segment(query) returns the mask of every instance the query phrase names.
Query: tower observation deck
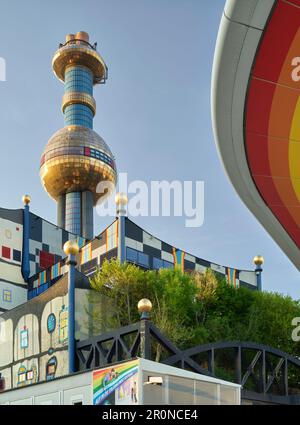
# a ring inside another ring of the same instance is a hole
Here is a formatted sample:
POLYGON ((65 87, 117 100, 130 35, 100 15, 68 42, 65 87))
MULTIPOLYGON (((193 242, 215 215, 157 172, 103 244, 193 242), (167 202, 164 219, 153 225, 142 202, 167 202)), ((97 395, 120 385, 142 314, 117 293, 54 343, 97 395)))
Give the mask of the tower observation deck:
POLYGON ((57 203, 57 224, 68 231, 82 236, 88 239, 93 239, 93 208, 104 195, 103 193, 97 193, 96 187, 100 182, 107 181, 111 182, 109 193, 114 188, 117 178, 116 164, 112 153, 106 143, 93 129, 93 121, 96 111, 96 103, 92 93, 94 85, 104 83, 107 78, 107 68, 102 58, 96 50, 96 44, 92 46, 89 42, 89 34, 79 31, 76 35, 72 34, 67 35, 65 44, 60 45, 52 60, 53 71, 57 78, 64 83, 64 93, 62 103, 62 111, 64 115, 65 127, 56 132, 49 140, 41 157, 40 172, 41 181, 46 191, 57 203))

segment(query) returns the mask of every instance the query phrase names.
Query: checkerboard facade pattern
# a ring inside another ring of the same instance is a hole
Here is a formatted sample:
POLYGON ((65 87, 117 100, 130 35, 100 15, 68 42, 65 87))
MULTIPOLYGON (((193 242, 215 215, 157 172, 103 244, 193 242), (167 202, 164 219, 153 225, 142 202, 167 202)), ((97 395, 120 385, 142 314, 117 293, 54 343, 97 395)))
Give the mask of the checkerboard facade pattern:
MULTIPOLYGON (((64 243, 75 236, 43 219, 30 212, 30 229, 29 250, 30 276, 28 282, 24 282, 21 271, 22 260, 23 210, 12 211, 0 209, 0 233, 1 237, 0 256, 0 297, 0 312, 14 307, 42 293, 59 280, 68 271, 65 262, 63 248, 64 243)), ((129 219, 125 217, 125 237, 123 245, 126 261, 136 264, 145 269, 155 269, 179 267, 184 271, 195 271, 204 272, 209 268, 225 277, 230 285, 235 287, 246 286, 253 289, 257 289, 257 284, 255 272, 235 269, 217 264, 194 256, 160 240, 144 230, 129 219)), ((117 218, 112 224, 93 240, 88 242, 80 236, 76 238, 81 249, 77 257, 78 270, 86 276, 91 276, 102 264, 104 260, 118 257, 119 233, 119 221, 117 218)))
POLYGON ((256 276, 254 271, 246 271, 235 269, 217 264, 189 254, 160 240, 144 230, 126 217, 125 237, 126 255, 126 260, 137 264, 141 267, 148 269, 173 268, 175 265, 180 267, 183 271, 195 271, 204 272, 209 268, 226 278, 229 284, 235 287, 244 286, 253 289, 257 289, 257 285, 256 276))
MULTIPOLYGON (((85 243, 84 239, 80 238, 77 238, 79 245, 81 248, 79 253, 76 258, 77 264, 77 269, 86 276, 90 276, 94 274, 96 270, 100 267, 105 259, 109 260, 118 256, 117 245, 118 247, 118 220, 116 220, 98 236, 91 241, 85 243)), ((58 262, 59 263, 54 264, 46 269, 35 274, 29 279, 28 288, 28 298, 30 299, 42 293, 59 280, 63 274, 67 273, 67 267, 65 264, 65 257, 58 262)))

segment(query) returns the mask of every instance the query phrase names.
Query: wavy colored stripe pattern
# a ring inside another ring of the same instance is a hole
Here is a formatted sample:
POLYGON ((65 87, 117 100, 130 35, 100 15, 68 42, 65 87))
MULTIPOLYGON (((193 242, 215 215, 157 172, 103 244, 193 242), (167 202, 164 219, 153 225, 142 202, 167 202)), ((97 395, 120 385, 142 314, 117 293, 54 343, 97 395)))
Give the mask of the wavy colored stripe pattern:
POLYGON ((237 273, 236 269, 227 268, 227 277, 228 285, 233 287, 235 288, 239 287, 239 284, 237 280, 237 273))
POLYGON ((60 262, 56 264, 51 267, 50 277, 51 279, 52 280, 62 275, 62 269, 61 264, 60 262))
POLYGON ((294 242, 300 249, 300 0, 278 0, 263 35, 262 41, 259 47, 250 80, 246 105, 245 124, 245 143, 250 172, 257 187, 264 201, 294 242))
POLYGON ((38 282, 38 286, 45 284, 47 280, 47 276, 46 271, 44 271, 40 273, 39 276, 38 282))
POLYGON ((81 253, 81 261, 80 263, 81 265, 84 264, 89 261, 92 260, 92 244, 90 243, 88 244, 82 248, 81 253))
POLYGON ((184 264, 185 252, 180 250, 173 247, 173 250, 174 266, 180 267, 181 270, 184 271, 184 264))
POLYGON ((93 372, 93 405, 102 404, 105 399, 113 392, 123 383, 128 379, 138 373, 138 359, 133 361, 112 367, 106 368, 106 369, 93 372), (109 378, 113 371, 116 377, 109 378))

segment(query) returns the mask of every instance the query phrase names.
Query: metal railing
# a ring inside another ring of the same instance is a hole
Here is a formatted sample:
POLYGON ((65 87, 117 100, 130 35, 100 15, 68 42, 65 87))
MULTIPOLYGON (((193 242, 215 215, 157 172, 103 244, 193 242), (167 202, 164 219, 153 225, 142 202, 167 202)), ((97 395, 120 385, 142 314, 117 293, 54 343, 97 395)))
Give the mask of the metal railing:
POLYGON ((226 379, 239 384, 242 388, 242 398, 254 401, 285 404, 300 404, 300 360, 284 352, 265 345, 248 342, 237 341, 233 342, 223 342, 201 345, 185 350, 178 349, 150 320, 143 320, 139 322, 77 343, 76 350, 76 362, 78 370, 83 370, 102 367, 114 363, 138 357, 156 361, 206 375, 225 379, 224 374, 231 377, 226 379))

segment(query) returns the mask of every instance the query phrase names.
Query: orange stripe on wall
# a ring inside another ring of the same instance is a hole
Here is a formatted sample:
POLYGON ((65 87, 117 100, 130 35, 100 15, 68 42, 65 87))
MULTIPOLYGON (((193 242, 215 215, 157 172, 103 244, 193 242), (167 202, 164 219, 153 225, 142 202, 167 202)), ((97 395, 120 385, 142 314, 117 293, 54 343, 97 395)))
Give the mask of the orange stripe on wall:
POLYGON ((298 98, 298 92, 292 89, 285 87, 277 85, 274 93, 270 115, 269 120, 268 136, 278 138, 289 140, 291 125, 292 121, 298 98))
MULTIPOLYGON (((258 51, 249 85, 245 124, 246 128, 246 148, 250 171, 260 193, 265 202, 293 240, 300 248, 300 81, 292 80, 292 73, 295 66, 292 62, 294 58, 300 57, 300 9, 293 7, 290 3, 279 0, 264 33, 263 39, 258 51)), ((300 4, 300 0, 290 0, 296 2, 300 4)))
POLYGON ((300 35, 300 28, 296 34, 288 52, 281 71, 278 82, 286 85, 289 81, 290 88, 277 85, 274 95, 270 114, 269 129, 269 136, 279 137, 285 140, 278 141, 271 137, 268 140, 268 150, 271 172, 274 184, 283 204, 286 208, 294 221, 300 228, 300 219, 299 215, 294 215, 295 211, 290 208, 300 203, 296 195, 291 178, 289 154, 291 141, 290 140, 292 126, 300 92, 294 88, 300 88, 298 82, 297 86, 292 79, 292 59, 299 55, 300 35))
POLYGON ((115 231, 116 236, 116 240, 115 243, 117 248, 118 246, 119 230, 119 224, 120 220, 117 220, 115 223, 116 229, 116 233, 115 231))

